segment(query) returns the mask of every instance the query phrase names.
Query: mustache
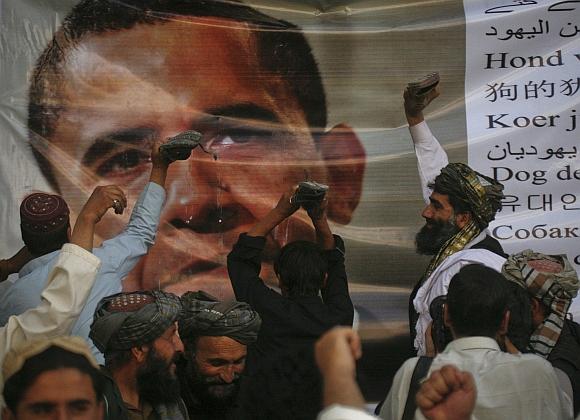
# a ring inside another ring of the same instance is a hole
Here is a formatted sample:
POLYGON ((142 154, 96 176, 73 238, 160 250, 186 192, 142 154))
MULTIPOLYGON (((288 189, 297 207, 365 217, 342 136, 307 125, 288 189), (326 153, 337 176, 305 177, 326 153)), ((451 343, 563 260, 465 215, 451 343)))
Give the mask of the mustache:
POLYGON ((228 383, 224 381, 218 376, 204 377, 203 379, 203 383, 207 385, 219 385, 226 386, 235 385, 235 384, 239 379, 241 374, 235 373, 233 379, 231 383, 228 383))

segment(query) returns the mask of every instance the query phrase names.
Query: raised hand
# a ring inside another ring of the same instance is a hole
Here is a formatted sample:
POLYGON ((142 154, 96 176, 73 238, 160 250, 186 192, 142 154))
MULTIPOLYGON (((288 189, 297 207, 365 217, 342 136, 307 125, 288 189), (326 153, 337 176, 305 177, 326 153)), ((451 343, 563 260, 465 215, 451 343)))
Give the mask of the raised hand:
POLYGON ((469 372, 462 372, 456 367, 451 365, 447 365, 438 370, 433 371, 428 379, 423 383, 416 396, 417 407, 420 409, 424 416, 431 420, 469 420, 475 406, 476 398, 476 388, 474 380, 472 376, 469 372))

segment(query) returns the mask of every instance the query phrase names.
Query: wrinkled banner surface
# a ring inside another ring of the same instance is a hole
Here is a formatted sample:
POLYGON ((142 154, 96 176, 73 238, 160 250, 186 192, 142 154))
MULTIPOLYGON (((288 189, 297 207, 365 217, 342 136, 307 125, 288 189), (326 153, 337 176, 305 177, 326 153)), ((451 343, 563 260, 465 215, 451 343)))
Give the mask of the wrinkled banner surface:
MULTIPOLYGON (((506 183, 506 206, 490 229, 510 253, 525 248, 554 253, 567 253, 579 267, 580 171, 578 148, 580 4, 574 1, 376 1, 255 1, 242 8, 230 1, 202 2, 186 12, 179 1, 36 1, 6 0, 0 1, 0 140, 0 258, 9 257, 21 247, 18 204, 30 191, 56 191, 65 197, 75 215, 96 185, 118 184, 127 191, 130 211, 149 174, 148 151, 152 142, 190 128, 204 132, 204 143, 217 159, 196 150, 190 160, 172 165, 167 182, 167 200, 155 246, 124 283, 126 289, 163 287, 175 293, 198 287, 222 297, 230 295, 224 259, 239 235, 273 206, 286 187, 308 178, 331 185, 330 215, 334 231, 346 238, 349 279, 364 338, 389 338, 398 346, 386 363, 394 370, 406 356, 398 339, 407 332, 406 311, 409 287, 418 280, 428 261, 414 252, 414 234, 423 223, 420 213, 423 207, 415 158, 402 107, 402 91, 408 82, 434 70, 441 72, 441 95, 426 111, 427 122, 454 161, 467 161, 477 169, 506 183), (163 5, 143 14, 143 3, 163 5), (60 29, 66 18, 68 31, 60 29)), ((311 235, 304 212, 275 231, 265 259, 269 260, 286 241, 311 235)), ((121 231, 129 216, 109 215, 99 226, 98 236, 103 240, 121 231)), ((274 280, 268 263, 261 274, 269 282, 274 280)))

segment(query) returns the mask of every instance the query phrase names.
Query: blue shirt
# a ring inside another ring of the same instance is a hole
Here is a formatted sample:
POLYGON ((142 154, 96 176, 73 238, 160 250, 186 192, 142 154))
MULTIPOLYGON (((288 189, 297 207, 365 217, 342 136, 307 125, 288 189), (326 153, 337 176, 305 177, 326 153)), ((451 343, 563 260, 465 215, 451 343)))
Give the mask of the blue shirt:
MULTIPOLYGON (((94 255, 98 257, 102 263, 95 282, 85 305, 73 327, 71 334, 81 336, 87 341, 99 363, 104 363, 104 358, 89 338, 90 327, 97 304, 104 297, 120 292, 122 288, 122 281, 139 261, 141 257, 147 253, 149 248, 154 242, 165 197, 165 192, 164 188, 150 181, 145 187, 134 207, 130 220, 125 230, 115 237, 103 242, 101 246, 93 250, 94 255)), ((40 304, 42 291, 46 284, 50 272, 60 252, 60 250, 39 257, 29 262, 20 270, 18 279, 0 298, 0 325, 5 325, 11 315, 18 315, 40 304)))

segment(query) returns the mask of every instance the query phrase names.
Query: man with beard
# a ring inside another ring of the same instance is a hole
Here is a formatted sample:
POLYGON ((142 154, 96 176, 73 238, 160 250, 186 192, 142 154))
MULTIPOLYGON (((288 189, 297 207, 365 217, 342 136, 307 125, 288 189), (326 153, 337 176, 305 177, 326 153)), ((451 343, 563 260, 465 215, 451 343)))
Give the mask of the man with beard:
POLYGON ((256 341, 262 318, 248 304, 236 301, 222 302, 204 292, 188 292, 182 296, 183 315, 179 320, 179 331, 185 348, 184 357, 180 358, 177 371, 181 386, 182 395, 188 410, 197 419, 224 419, 232 416, 240 384, 240 376, 245 366, 245 360, 248 346, 256 341))
POLYGON ((175 362, 178 354, 184 349, 177 332, 177 321, 182 309, 179 298, 172 294, 160 291, 120 293, 102 299, 97 308, 91 328, 90 337, 105 357, 105 365, 103 371, 109 380, 105 394, 106 400, 106 419, 188 420, 188 414, 180 395, 175 362))
POLYGON ((452 277, 464 266, 470 264, 483 264, 500 272, 506 255, 498 241, 490 236, 486 228, 501 208, 503 185, 493 179, 479 173, 462 163, 448 163, 447 155, 425 123, 422 111, 439 93, 437 86, 424 94, 418 94, 408 87, 404 94, 404 108, 418 161, 418 166, 424 198, 427 204, 422 214, 426 222, 416 237, 416 246, 419 253, 433 256, 425 272, 411 293, 409 304, 409 320, 411 337, 414 341, 414 346, 420 356, 426 354, 425 337, 429 332, 431 320, 429 313, 430 304, 436 297, 447 294, 447 288, 452 277))

